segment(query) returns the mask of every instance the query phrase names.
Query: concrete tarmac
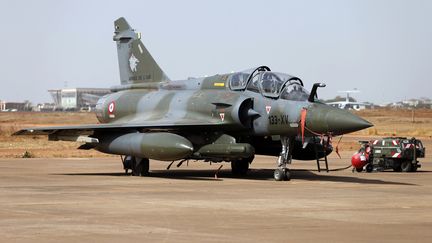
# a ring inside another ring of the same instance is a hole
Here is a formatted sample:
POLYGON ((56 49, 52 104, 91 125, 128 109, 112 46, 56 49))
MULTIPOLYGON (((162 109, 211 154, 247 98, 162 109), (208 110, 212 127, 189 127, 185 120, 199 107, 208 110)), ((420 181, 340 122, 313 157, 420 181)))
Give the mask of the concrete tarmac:
MULTIPOLYGON (((125 175, 119 158, 65 159, 0 159, 0 241, 5 242, 112 242, 137 241, 178 242, 380 242, 432 242, 432 165, 430 157, 422 160, 423 167, 416 173, 383 172, 379 173, 353 173, 351 169, 318 173, 314 162, 294 161, 292 167, 293 177, 291 181, 277 182, 273 180, 274 157, 257 156, 248 175, 242 179, 230 176, 230 165, 225 162, 216 180, 214 175, 220 164, 193 162, 166 170, 168 163, 151 161, 151 177, 134 177, 125 175)), ((330 170, 349 165, 350 154, 345 154, 342 159, 330 157, 330 170)))

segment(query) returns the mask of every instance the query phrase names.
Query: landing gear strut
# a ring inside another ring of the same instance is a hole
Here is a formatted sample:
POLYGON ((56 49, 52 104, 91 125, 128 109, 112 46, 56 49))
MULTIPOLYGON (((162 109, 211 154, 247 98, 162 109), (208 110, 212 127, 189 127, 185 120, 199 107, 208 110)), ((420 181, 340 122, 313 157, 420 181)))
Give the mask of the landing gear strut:
POLYGON ((287 167, 287 164, 291 164, 292 156, 292 150, 293 146, 294 138, 284 137, 286 136, 281 136, 282 152, 281 150, 280 156, 279 156, 277 161, 278 167, 274 172, 274 179, 277 181, 291 180, 291 175, 290 171, 287 167))
POLYGON ((149 159, 145 158, 140 158, 132 156, 126 156, 123 160, 123 166, 126 174, 128 174, 128 171, 131 170, 133 176, 145 176, 149 175, 149 159))

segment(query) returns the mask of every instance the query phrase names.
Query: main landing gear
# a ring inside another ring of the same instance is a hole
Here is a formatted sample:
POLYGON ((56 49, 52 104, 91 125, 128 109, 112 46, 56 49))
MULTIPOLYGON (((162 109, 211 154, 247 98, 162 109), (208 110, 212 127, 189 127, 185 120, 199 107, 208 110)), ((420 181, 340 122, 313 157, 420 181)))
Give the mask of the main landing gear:
POLYGON ((291 180, 291 175, 290 171, 287 167, 287 164, 291 164, 292 158, 292 151, 294 140, 294 138, 284 137, 286 136, 281 136, 282 152, 281 150, 280 156, 279 156, 277 161, 278 167, 274 172, 274 179, 277 181, 291 180))
POLYGON ((232 174, 235 176, 242 176, 246 175, 249 169, 249 166, 252 161, 253 161, 254 157, 253 155, 252 157, 239 159, 237 160, 232 161, 231 164, 232 174))
POLYGON ((131 170, 133 176, 145 176, 149 175, 149 159, 145 158, 140 158, 132 156, 125 156, 122 160, 124 169, 126 174, 128 174, 128 171, 131 170))

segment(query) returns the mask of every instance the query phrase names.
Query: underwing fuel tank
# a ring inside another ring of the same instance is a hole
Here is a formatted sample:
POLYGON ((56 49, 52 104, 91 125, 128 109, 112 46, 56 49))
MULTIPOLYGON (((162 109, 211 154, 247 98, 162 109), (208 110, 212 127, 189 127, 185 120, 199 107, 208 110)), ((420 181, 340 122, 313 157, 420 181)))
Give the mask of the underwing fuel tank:
POLYGON ((99 138, 100 144, 95 148, 100 151, 111 154, 126 155, 130 155, 142 158, 146 158, 165 161, 179 160, 190 156, 193 151, 193 146, 189 140, 177 134, 159 132, 157 133, 134 133, 110 135, 99 138))
POLYGON ((235 143, 233 144, 211 144, 205 145, 198 150, 194 155, 201 157, 205 157, 209 158, 216 157, 221 157, 229 159, 248 158, 252 157, 255 153, 255 149, 250 144, 244 143, 235 143))

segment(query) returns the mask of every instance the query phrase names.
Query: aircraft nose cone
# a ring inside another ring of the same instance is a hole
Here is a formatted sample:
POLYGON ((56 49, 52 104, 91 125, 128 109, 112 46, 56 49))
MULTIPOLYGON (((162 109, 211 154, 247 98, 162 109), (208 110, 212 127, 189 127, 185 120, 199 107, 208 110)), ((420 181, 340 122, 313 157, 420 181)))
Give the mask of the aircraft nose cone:
POLYGON ((348 111, 336 108, 331 107, 323 104, 313 106, 308 112, 308 115, 306 121, 306 126, 313 131, 320 133, 331 133, 335 135, 339 135, 356 131, 364 129, 374 125, 360 117, 353 114, 348 111))
POLYGON ((335 134, 342 134, 356 131, 364 129, 373 126, 372 124, 358 116, 355 115, 345 110, 337 109, 333 110, 330 110, 325 120, 328 126, 328 130, 333 132, 335 134))

